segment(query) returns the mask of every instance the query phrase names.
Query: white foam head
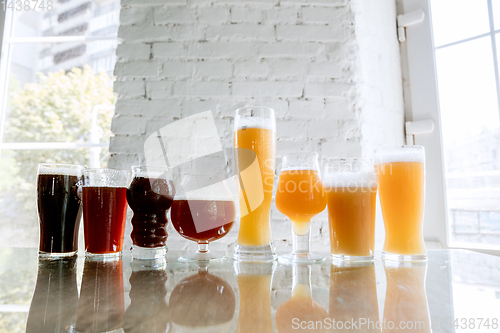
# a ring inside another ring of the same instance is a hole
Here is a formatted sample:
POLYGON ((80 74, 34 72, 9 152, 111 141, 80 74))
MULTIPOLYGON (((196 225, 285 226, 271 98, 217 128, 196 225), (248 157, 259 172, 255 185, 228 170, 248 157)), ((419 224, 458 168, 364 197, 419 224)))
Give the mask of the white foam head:
POLYGON ((165 178, 171 178, 171 172, 167 169, 147 168, 140 169, 135 167, 134 172, 134 177, 151 178, 158 178, 160 177, 165 178))
POLYGON ((403 146, 405 147, 394 149, 384 150, 377 153, 376 164, 388 163, 395 162, 420 162, 424 163, 425 159, 425 152, 423 146, 403 146))
POLYGON ((365 171, 361 171, 359 172, 334 172, 326 174, 323 180, 323 184, 325 188, 344 187, 355 187, 370 188, 377 187, 377 178, 375 172, 365 171))
POLYGON ((48 165, 40 164, 38 170, 38 174, 51 175, 62 175, 77 176, 81 176, 82 174, 83 167, 75 165, 74 166, 70 165, 48 165))
POLYGON ((274 131, 276 130, 276 126, 274 118, 254 117, 236 117, 234 121, 234 130, 236 131, 245 128, 253 128, 266 129, 274 131))

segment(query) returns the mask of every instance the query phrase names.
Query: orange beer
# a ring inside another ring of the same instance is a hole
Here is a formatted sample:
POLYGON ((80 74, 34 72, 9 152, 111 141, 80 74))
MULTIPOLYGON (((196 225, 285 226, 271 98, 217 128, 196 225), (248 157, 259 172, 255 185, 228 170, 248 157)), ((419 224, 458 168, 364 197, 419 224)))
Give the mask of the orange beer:
POLYGON ((326 206, 326 201, 324 194, 323 186, 319 175, 316 170, 285 170, 280 173, 275 203, 279 211, 285 215, 291 220, 294 231, 296 235, 304 235, 308 233, 311 218, 324 210, 326 206))
POLYGON ((424 188, 425 173, 424 168, 424 151, 422 146, 406 146, 401 149, 388 151, 379 155, 379 162, 376 166, 379 182, 380 203, 384 220, 386 237, 384 247, 384 256, 393 254, 400 255, 407 255, 414 259, 426 259, 426 251, 423 236, 424 188))
POLYGON ((342 188, 327 188, 328 215, 330 230, 331 255, 360 256, 373 256, 375 233, 376 197, 377 188, 364 187, 354 189, 350 192, 349 188, 342 187, 342 188))
POLYGON ((374 250, 377 182, 373 163, 363 160, 355 159, 347 160, 339 159, 325 166, 325 178, 324 182, 327 199, 331 252, 333 258, 343 260, 368 261, 373 260, 374 250))

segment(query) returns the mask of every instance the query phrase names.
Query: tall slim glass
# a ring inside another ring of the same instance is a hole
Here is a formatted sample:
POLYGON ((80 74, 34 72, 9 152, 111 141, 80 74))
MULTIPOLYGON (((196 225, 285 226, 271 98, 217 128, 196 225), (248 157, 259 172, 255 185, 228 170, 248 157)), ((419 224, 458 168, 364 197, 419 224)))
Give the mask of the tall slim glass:
POLYGON ((276 196, 276 206, 280 212, 287 216, 291 220, 293 239, 293 252, 279 257, 279 262, 292 263, 304 263, 319 262, 325 259, 324 257, 310 252, 310 223, 312 218, 324 210, 326 206, 326 199, 321 178, 317 153, 297 153, 293 154, 287 154, 283 156, 281 169, 276 196))
POLYGON ((374 257, 377 180, 373 162, 360 159, 333 159, 324 168, 324 183, 327 200, 331 251, 332 259, 348 261, 372 261, 374 257))
POLYGON ((377 155, 376 168, 378 175, 380 201, 385 227, 385 242, 382 257, 387 260, 410 261, 426 260, 427 256, 423 236, 424 193, 425 189, 425 159, 424 146, 404 146, 401 148, 379 151, 377 155))
POLYGON ((234 145, 236 149, 236 171, 238 175, 238 185, 240 208, 240 227, 234 254, 234 259, 240 261, 269 261, 277 259, 272 241, 270 222, 270 212, 274 179, 276 146, 276 128, 274 110, 267 107, 244 107, 236 110, 234 121, 234 145))
POLYGON ((130 172, 122 170, 106 169, 84 169, 84 182, 82 193, 84 224, 84 233, 86 256, 101 257, 114 257, 121 256, 121 252, 123 247, 123 241, 127 208, 127 204, 126 193, 130 176, 130 172))
POLYGON ((131 235, 132 244, 132 257, 135 259, 156 259, 165 257, 167 250, 166 244, 168 235, 166 230, 168 221, 166 214, 172 204, 175 191, 173 183, 171 171, 165 167, 142 166, 132 166, 132 181, 127 190, 127 201, 134 214, 131 221, 133 228, 131 235))
POLYGON ((79 227, 82 214, 81 200, 78 194, 78 186, 81 185, 82 178, 83 166, 67 164, 39 164, 38 168, 37 185, 37 201, 40 231, 39 255, 42 257, 64 257, 76 255, 78 248, 78 239, 79 227))

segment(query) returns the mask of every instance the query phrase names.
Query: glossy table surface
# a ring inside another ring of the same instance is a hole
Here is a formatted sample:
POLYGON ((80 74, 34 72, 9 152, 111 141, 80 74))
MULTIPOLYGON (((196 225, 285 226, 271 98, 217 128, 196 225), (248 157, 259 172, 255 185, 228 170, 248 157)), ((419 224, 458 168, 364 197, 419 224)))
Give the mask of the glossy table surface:
POLYGON ((370 265, 342 265, 329 262, 307 266, 290 266, 278 264, 241 264, 228 260, 204 266, 176 262, 179 253, 168 252, 168 263, 156 262, 132 261, 127 250, 120 260, 101 262, 80 257, 72 260, 38 260, 36 249, 0 248, 0 332, 262 332, 500 332, 500 257, 459 250, 431 250, 427 264, 396 264, 379 260, 370 265))

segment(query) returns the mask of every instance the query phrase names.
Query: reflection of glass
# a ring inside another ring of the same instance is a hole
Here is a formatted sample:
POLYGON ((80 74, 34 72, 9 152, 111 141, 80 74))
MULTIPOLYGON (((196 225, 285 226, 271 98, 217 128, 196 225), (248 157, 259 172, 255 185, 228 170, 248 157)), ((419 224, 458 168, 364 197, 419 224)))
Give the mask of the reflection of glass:
POLYGON ((293 245, 293 249, 292 253, 279 257, 280 262, 316 262, 324 260, 322 256, 310 253, 310 222, 313 217, 324 210, 326 206, 326 200, 321 180, 317 153, 297 153, 283 155, 281 171, 276 196, 276 206, 280 212, 289 217, 292 223, 293 245))
POLYGON ((373 163, 356 159, 347 160, 339 159, 331 162, 325 166, 324 183, 328 206, 328 212, 330 235, 331 254, 333 259, 353 261, 369 261, 374 259, 375 226, 377 182, 373 163))
POLYGON ((123 287, 122 264, 121 258, 110 258, 104 259, 86 258, 84 268, 77 313, 76 328, 76 332, 90 332, 94 333, 103 332, 120 332, 121 330, 124 313, 124 292, 123 287))
POLYGON ((81 185, 83 166, 64 164, 39 164, 38 168, 37 187, 37 200, 40 228, 40 237, 39 252, 40 256, 54 257, 69 256, 75 255, 78 249, 78 239, 79 227, 82 213, 81 200, 78 194, 78 186, 81 185))
POLYGON ((257 332, 262 333, 273 332, 270 295, 271 291, 271 287, 272 277, 275 266, 273 263, 235 263, 235 267, 237 276, 240 300, 239 309, 239 313, 237 331, 239 333, 252 333, 257 332))
POLYGON ((292 297, 287 301, 280 305, 276 312, 276 324, 278 333, 293 332, 327 332, 325 325, 328 314, 324 307, 320 304, 313 300, 311 289, 311 267, 307 265, 302 265, 298 264, 293 266, 293 282, 292 297), (308 323, 314 322, 314 329, 304 329, 297 325, 301 323, 308 323), (319 322, 323 323, 321 325, 317 324, 319 322))
POLYGON ((194 241, 198 242, 198 250, 195 254, 183 256, 178 259, 181 261, 209 261, 226 259, 225 257, 217 256, 209 252, 208 247, 208 243, 224 237, 230 230, 234 222, 236 214, 236 210, 233 198, 228 187, 223 179, 217 176, 203 175, 188 175, 183 178, 181 185, 181 190, 176 194, 172 205, 171 216, 173 226, 182 237, 194 241))
POLYGON ((417 263, 397 263, 385 262, 385 269, 387 284, 387 288, 384 309, 384 321, 388 322, 382 332, 399 332, 403 330, 408 333, 415 332, 423 333, 427 332, 431 332, 431 326, 427 299, 425 287, 425 282, 427 263, 423 262, 417 263), (405 327, 399 327, 400 323, 404 323, 405 327), (394 323, 394 328, 391 328, 390 322, 394 323))
POLYGON ((217 276, 208 273, 207 267, 204 266, 199 268, 199 272, 184 279, 177 284, 172 292, 169 301, 169 305, 173 332, 207 332, 220 333, 229 332, 231 324, 235 311, 235 296, 232 288, 229 283, 217 276))
POLYGON ((131 221, 133 226, 133 230, 131 234, 132 244, 132 257, 138 259, 150 259, 164 257, 166 253, 167 249, 166 243, 168 235, 166 229, 168 221, 165 213, 170 209, 175 191, 173 184, 171 172, 167 168, 144 166, 132 166, 132 181, 127 191, 127 201, 134 213, 131 221))
POLYGON ((83 189, 82 193, 85 243, 86 253, 87 256, 99 256, 103 257, 120 256, 122 252, 125 223, 127 208, 126 193, 130 175, 129 171, 109 169, 85 169, 84 174, 83 189))
POLYGON ((74 327, 78 301, 78 294, 76 278, 76 259, 63 259, 59 260, 40 260, 38 266, 38 273, 37 280, 27 320, 26 333, 32 333, 46 332, 55 333, 70 332, 74 327))
POLYGON ((376 169, 378 174, 380 202, 385 226, 385 242, 382 256, 386 259, 395 260, 423 260, 427 258, 423 235, 424 192, 425 186, 424 146, 403 146, 402 148, 379 151, 377 155, 377 162, 376 169))
POLYGON ((129 280, 131 287, 129 294, 131 302, 125 313, 123 324, 124 332, 136 332, 163 333, 167 331, 169 319, 170 319, 168 307, 165 298, 167 291, 165 284, 167 280, 166 265, 165 259, 158 259, 145 261, 141 260, 133 260, 131 264, 132 268, 132 273, 129 280))
POLYGON ((348 322, 357 321, 358 327, 352 327, 347 331, 360 332, 380 332, 379 317, 376 284, 375 265, 371 263, 341 262, 337 262, 331 265, 330 285, 329 318, 333 318, 338 321, 342 321, 344 325, 348 322))
POLYGON ((234 259, 242 261, 267 261, 276 259, 272 242, 270 222, 270 211, 274 178, 276 146, 276 128, 274 110, 266 107, 245 107, 236 110, 234 121, 234 145, 236 149, 236 171, 238 175, 238 186, 240 202, 240 226, 237 243, 234 254, 234 259))

